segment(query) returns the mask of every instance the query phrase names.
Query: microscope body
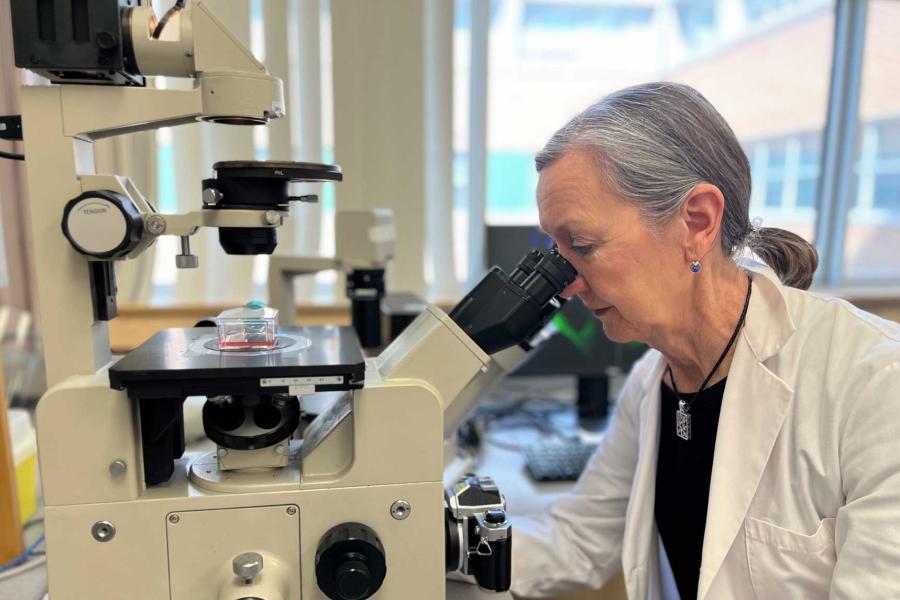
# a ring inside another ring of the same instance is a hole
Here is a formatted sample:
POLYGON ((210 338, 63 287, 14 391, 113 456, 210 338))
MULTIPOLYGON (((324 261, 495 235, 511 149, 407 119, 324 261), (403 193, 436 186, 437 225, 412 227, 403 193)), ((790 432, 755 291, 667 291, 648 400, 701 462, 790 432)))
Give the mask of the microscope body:
MULTIPOLYGON (((509 278, 495 269, 450 315, 430 306, 378 358, 364 359, 358 337, 348 328, 281 328, 286 345, 264 352, 230 353, 209 345, 216 334, 205 328, 164 330, 116 362, 109 349, 108 321, 116 316, 115 262, 137 257, 162 234, 182 237, 178 267, 197 266, 188 239, 201 227, 218 227, 222 247, 230 254, 270 253, 276 244, 274 231, 288 215, 289 181, 340 181, 340 168, 300 163, 217 162, 215 178, 203 181, 201 210, 179 215, 161 214, 127 176, 95 172, 92 142, 107 137, 204 120, 226 124, 262 124, 283 114, 282 86, 216 19, 203 2, 175 6, 157 24, 150 8, 127 0, 98 0, 97 4, 120 13, 119 29, 98 39, 101 54, 129 41, 117 69, 100 77, 96 70, 41 63, 39 71, 63 85, 27 86, 21 90, 27 173, 48 387, 36 410, 51 599, 56 600, 336 600, 444 598, 445 572, 460 569, 491 589, 508 589, 510 529, 502 496, 489 479, 466 478, 449 494, 442 482, 444 439, 482 394, 525 349, 523 345, 559 307, 557 295, 576 275, 557 253, 524 261, 509 278), (211 414, 237 419, 231 426, 204 422, 212 450, 185 453, 182 402, 190 396, 205 396, 211 414), (299 437, 292 428, 299 397, 322 392, 339 393, 331 409, 319 415, 299 437), (193 78, 191 90, 144 88, 144 74, 193 78), (250 435, 232 435, 246 426, 250 435)), ((33 3, 15 0, 13 24, 31 24, 33 3)), ((27 40, 19 37, 16 48, 16 64, 28 68, 27 40)), ((40 6, 84 8, 80 5, 56 0, 40 6)), ((390 240, 378 235, 368 241, 380 247, 390 240)))
POLYGON ((440 310, 431 306, 381 356, 366 361, 363 387, 347 391, 306 429, 303 441, 291 443, 287 467, 222 471, 215 451, 202 455, 188 453, 175 461, 173 475, 162 484, 150 486, 144 482, 139 405, 126 391, 111 389, 107 368, 89 376, 68 378, 50 390, 39 404, 37 418, 44 485, 51 591, 53 599, 185 599, 233 600, 249 597, 271 600, 294 598, 325 599, 315 568, 328 532, 335 528, 363 525, 376 535, 388 571, 375 597, 404 599, 445 597, 445 509, 442 477, 445 410, 482 376, 487 383, 491 359, 440 310), (247 551, 261 554, 264 567, 246 584, 232 572, 231 558, 247 551))

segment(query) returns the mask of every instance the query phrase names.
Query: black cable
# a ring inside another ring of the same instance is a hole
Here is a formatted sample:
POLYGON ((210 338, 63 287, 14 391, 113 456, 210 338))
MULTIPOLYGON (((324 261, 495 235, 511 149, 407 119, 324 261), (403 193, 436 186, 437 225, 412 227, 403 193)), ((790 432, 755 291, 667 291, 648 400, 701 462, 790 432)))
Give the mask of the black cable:
POLYGON ((185 4, 185 0, 177 0, 173 6, 165 13, 158 23, 152 34, 151 33, 153 39, 159 39, 164 29, 172 17, 183 9, 185 4))
POLYGON ((0 158, 23 161, 25 160, 25 156, 23 154, 19 154, 0 151, 0 158))
MULTIPOLYGON (((494 403, 487 403, 477 407, 473 414, 464 424, 460 431, 473 430, 477 433, 479 446, 481 442, 510 451, 523 451, 528 446, 499 440, 489 433, 504 430, 526 428, 534 430, 545 436, 550 436, 562 439, 568 437, 567 433, 552 423, 551 417, 555 414, 573 409, 571 405, 558 400, 534 395, 517 395, 507 395, 504 400, 497 399, 494 403)), ((495 398, 498 394, 492 394, 495 398)))

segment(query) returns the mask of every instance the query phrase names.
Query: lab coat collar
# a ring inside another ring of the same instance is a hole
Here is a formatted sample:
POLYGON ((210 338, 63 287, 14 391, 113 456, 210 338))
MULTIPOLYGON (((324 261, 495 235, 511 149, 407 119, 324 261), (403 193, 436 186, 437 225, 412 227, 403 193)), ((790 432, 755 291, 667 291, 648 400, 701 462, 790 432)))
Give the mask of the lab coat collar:
POLYGON ((744 335, 753 353, 759 362, 764 362, 777 353, 796 330, 796 326, 789 312, 784 294, 784 287, 777 275, 771 268, 762 263, 749 259, 738 261, 739 266, 749 272, 753 281, 753 288, 744 331, 744 335))

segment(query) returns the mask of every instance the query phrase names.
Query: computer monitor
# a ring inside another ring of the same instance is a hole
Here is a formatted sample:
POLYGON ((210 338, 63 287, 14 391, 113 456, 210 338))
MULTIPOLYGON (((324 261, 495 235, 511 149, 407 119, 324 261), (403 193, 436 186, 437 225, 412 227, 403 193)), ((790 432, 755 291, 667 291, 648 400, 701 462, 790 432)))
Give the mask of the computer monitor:
MULTIPOLYGON (((645 352, 646 346, 639 343, 618 344, 608 339, 603 331, 601 322, 582 303, 579 298, 573 297, 552 320, 556 332, 536 349, 526 362, 513 372, 512 376, 572 375, 578 378, 578 403, 579 423, 586 428, 601 427, 607 417, 609 403, 608 392, 610 367, 616 367, 625 371, 645 352)), ((497 265, 508 273, 528 250, 534 248, 548 248, 553 244, 548 236, 534 226, 517 226, 487 226, 486 247, 487 267, 497 265)))

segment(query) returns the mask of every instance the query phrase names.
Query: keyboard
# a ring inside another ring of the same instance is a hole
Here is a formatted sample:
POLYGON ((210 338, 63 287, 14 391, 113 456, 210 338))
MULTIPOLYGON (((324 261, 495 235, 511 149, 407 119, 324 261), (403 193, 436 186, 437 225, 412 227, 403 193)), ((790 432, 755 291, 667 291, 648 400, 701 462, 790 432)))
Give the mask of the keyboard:
POLYGON ((597 444, 587 444, 577 440, 556 440, 535 443, 525 448, 526 469, 531 477, 536 481, 542 482, 553 481, 573 481, 578 479, 596 448, 597 444))

